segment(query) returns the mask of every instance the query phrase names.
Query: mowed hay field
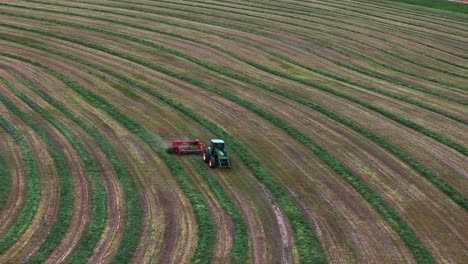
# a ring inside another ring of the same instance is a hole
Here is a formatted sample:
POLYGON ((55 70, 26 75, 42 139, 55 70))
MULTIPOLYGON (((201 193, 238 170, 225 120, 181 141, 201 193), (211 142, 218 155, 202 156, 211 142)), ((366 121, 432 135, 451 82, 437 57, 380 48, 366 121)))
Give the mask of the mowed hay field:
POLYGON ((398 263, 467 263, 468 251, 468 15, 385 1, 356 0, 342 1, 259 0, 253 1, 213 0, 175 1, 87 0, 21 0, 0 2, 0 263, 398 263), (233 169, 210 169, 198 155, 178 156, 165 152, 173 140, 191 140, 197 138, 207 143, 213 138, 223 139, 232 158, 233 169))

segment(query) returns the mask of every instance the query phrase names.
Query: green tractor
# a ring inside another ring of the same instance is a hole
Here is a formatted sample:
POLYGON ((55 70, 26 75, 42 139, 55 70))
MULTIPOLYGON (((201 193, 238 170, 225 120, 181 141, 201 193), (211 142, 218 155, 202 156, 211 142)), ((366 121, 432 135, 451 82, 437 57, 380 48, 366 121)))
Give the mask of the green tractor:
POLYGON ((209 163, 209 167, 212 168, 231 168, 231 160, 225 148, 225 144, 223 140, 217 139, 212 139, 209 147, 205 148, 202 154, 203 160, 207 163, 209 163))

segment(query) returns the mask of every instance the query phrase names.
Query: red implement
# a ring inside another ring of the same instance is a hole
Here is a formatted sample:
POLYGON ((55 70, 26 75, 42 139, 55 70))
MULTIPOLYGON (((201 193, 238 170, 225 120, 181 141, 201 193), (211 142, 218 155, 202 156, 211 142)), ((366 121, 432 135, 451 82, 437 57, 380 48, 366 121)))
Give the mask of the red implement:
POLYGON ((191 153, 199 154, 203 153, 203 150, 208 147, 205 143, 200 142, 198 138, 193 141, 174 141, 172 142, 172 146, 174 153, 179 155, 182 154, 193 154, 191 153))

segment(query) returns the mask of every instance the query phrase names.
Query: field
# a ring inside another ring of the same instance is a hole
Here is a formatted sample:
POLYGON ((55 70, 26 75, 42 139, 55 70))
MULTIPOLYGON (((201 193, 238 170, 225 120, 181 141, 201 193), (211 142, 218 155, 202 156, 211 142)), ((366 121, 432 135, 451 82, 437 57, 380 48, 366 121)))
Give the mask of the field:
POLYGON ((136 0, 21 0, 0 2, 0 263, 322 263, 466 263, 468 253, 468 15, 387 1, 354 0, 344 1, 259 0, 253 1, 213 0, 166 1, 136 0), (177 156, 165 152, 173 140, 192 140, 196 138, 208 143, 211 138, 223 138, 234 163, 232 169, 210 169, 198 155, 177 156))

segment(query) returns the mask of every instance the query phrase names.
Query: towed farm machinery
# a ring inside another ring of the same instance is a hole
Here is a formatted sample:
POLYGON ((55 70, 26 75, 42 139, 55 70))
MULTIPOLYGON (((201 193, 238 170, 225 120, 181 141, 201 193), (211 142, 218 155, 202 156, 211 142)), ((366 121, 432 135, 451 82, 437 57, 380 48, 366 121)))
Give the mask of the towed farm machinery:
POLYGON ((173 153, 178 155, 187 154, 201 154, 204 162, 208 163, 210 168, 231 168, 232 164, 231 159, 225 147, 225 141, 218 139, 211 139, 209 146, 197 139, 193 141, 172 141, 172 147, 168 149, 168 153, 173 153))

